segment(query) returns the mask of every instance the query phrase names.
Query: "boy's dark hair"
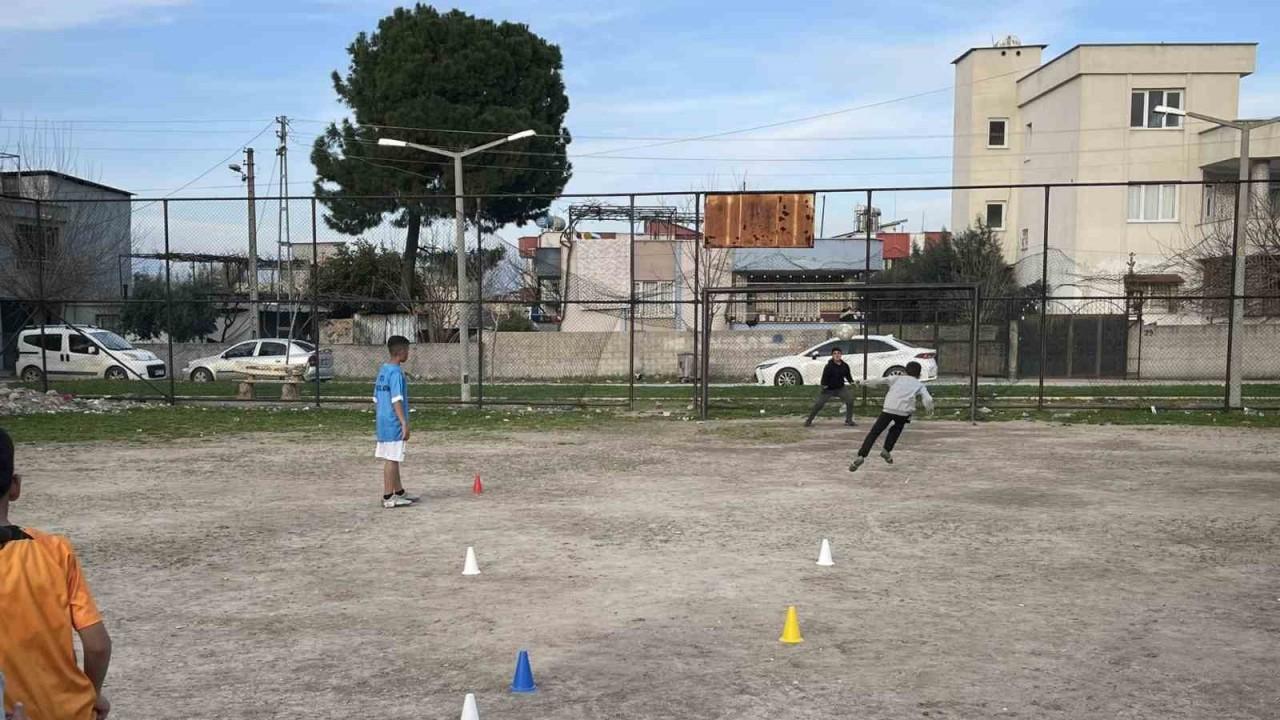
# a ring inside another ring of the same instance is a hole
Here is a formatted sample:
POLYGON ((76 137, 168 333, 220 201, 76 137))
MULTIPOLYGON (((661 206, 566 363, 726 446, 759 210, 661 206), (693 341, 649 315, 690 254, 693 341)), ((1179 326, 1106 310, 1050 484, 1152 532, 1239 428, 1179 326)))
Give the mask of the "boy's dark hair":
POLYGON ((8 493, 13 479, 15 463, 15 455, 14 444, 7 432, 0 428, 0 499, 8 493))
POLYGON ((409 348, 410 342, 405 336, 395 335, 388 339, 387 344, 387 349, 390 354, 394 354, 409 348))
POLYGON ((922 371, 922 366, 917 361, 911 361, 905 366, 906 373, 912 377, 919 378, 922 371))

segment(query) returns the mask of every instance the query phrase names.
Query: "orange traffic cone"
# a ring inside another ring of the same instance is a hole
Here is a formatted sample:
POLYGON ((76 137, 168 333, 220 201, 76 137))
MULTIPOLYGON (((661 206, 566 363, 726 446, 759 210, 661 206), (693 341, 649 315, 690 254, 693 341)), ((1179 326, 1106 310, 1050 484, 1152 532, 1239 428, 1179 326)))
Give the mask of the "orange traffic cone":
POLYGON ((483 493, 483 487, 480 474, 478 473, 474 476, 473 487, 473 495, 479 495, 483 493))

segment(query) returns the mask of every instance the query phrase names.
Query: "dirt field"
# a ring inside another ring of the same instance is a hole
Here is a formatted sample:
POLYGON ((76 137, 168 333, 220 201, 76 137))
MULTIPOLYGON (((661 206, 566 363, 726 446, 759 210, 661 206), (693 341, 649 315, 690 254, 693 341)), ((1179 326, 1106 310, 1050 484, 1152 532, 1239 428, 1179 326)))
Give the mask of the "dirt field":
POLYGON ((13 521, 72 535, 117 644, 108 688, 120 718, 457 718, 465 692, 476 692, 482 719, 729 718, 1276 718, 1280 703, 1280 433, 1263 431, 920 422, 909 427, 892 468, 874 458, 855 476, 845 471, 851 446, 862 434, 831 419, 809 431, 775 422, 649 423, 594 432, 415 436, 406 478, 426 506, 384 512, 368 440, 280 435, 154 445, 18 450, 27 488, 13 521), (529 697, 506 692, 518 648, 529 649, 540 691, 529 697), (805 643, 786 647, 777 642, 787 604, 797 604, 805 643), (460 576, 467 545, 475 545, 483 575, 460 576), (824 536, 834 544, 835 568, 813 564, 824 536), (474 472, 484 474, 486 494, 469 494, 474 472))

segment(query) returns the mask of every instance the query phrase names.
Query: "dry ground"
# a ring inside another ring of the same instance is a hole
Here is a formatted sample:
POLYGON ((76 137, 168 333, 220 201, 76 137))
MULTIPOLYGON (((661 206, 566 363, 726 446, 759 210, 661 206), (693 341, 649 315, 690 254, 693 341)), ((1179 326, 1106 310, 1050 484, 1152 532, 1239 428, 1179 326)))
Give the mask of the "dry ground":
POLYGON ((414 439, 406 477, 426 502, 407 510, 381 510, 371 444, 362 438, 267 435, 154 445, 20 447, 27 492, 14 510, 15 522, 71 534, 117 642, 109 686, 119 718, 456 718, 465 692, 476 692, 484 720, 588 718, 1216 718, 1275 718, 1280 703, 1280 434, 1274 431, 919 422, 907 430, 894 467, 874 459, 855 476, 845 472, 849 449, 861 435, 830 420, 809 431, 778 422, 645 423, 589 432, 423 435, 414 439), (505 692, 518 648, 529 648, 540 693, 518 697, 505 692), (798 605, 805 644, 785 647, 777 642, 787 604, 798 605), (832 540, 837 566, 820 569, 813 561, 824 536, 832 540), (476 546, 483 575, 459 575, 467 545, 476 546), (474 472, 484 474, 487 493, 469 495, 474 472))

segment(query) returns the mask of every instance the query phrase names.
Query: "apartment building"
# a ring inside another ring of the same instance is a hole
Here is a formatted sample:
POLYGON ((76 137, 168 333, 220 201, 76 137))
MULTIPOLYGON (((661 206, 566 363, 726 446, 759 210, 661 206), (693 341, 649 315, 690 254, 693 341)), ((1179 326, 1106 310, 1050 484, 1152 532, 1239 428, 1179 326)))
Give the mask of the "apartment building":
MULTIPOLYGON (((1240 80, 1255 70, 1256 43, 1081 44, 1043 63, 1044 45, 1022 45, 1010 37, 993 47, 970 49, 955 60, 954 181, 956 185, 1006 185, 1048 183, 1119 183, 1112 187, 1052 188, 1045 223, 1046 195, 1044 188, 989 188, 952 191, 952 228, 960 230, 981 220, 995 231, 1024 283, 1040 278, 1047 227, 1050 292, 1057 296, 1080 299, 1076 306, 1088 305, 1088 298, 1121 297, 1137 288, 1151 295, 1183 293, 1185 287, 1203 287, 1186 255, 1230 217, 1233 188, 1184 184, 1235 178, 1239 165, 1239 132, 1176 114, 1155 112, 1160 105, 1228 119, 1239 117, 1240 80)), ((1255 212, 1267 214, 1269 202, 1279 200, 1273 178, 1280 178, 1280 130, 1272 126, 1254 133, 1250 175, 1264 182, 1255 196, 1255 212)), ((1171 316, 1180 312, 1175 301, 1161 308, 1171 316)))

